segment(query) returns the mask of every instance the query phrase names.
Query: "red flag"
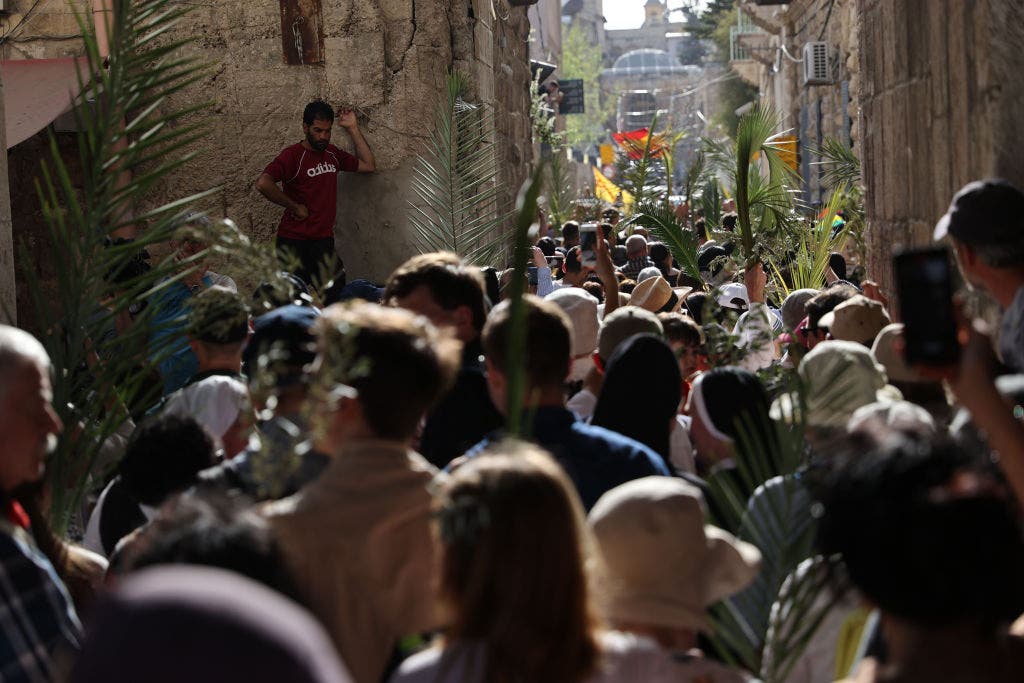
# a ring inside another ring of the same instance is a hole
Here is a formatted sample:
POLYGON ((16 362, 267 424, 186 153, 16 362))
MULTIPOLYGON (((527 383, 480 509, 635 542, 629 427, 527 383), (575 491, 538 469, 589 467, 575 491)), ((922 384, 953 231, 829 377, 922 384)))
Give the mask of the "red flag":
MULTIPOLYGON (((638 130, 621 133, 612 133, 612 138, 628 155, 632 159, 637 160, 642 158, 650 134, 649 129, 643 128, 638 130)), ((664 136, 656 133, 651 140, 649 153, 652 158, 658 158, 664 150, 665 146, 664 136)))

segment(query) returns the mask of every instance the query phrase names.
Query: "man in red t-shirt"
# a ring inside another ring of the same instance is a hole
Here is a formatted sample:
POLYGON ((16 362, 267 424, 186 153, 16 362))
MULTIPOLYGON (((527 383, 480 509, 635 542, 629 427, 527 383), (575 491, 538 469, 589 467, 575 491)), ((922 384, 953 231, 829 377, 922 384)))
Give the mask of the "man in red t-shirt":
POLYGON ((328 103, 318 100, 306 106, 303 115, 304 140, 286 148, 266 167, 256 183, 256 188, 269 200, 285 208, 277 233, 277 248, 289 250, 298 257, 301 265, 296 274, 309 284, 314 277, 319 277, 326 261, 328 268, 328 279, 334 275, 340 264, 335 248, 334 229, 339 171, 369 173, 376 171, 374 157, 359 129, 355 114, 349 110, 339 111, 338 124, 347 130, 354 144, 356 157, 330 144, 335 113, 328 103))

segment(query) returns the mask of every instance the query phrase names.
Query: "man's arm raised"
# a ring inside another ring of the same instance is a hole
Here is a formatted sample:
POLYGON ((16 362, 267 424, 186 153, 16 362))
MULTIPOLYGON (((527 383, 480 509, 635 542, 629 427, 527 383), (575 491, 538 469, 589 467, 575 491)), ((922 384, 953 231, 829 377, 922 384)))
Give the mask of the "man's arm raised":
POLYGON ((308 217, 308 210, 306 206, 296 203, 289 198, 279 186, 272 176, 267 173, 262 173, 256 183, 256 189, 265 197, 272 202, 286 208, 296 219, 303 220, 308 217))
POLYGON ((354 112, 350 110, 341 110, 338 116, 338 123, 347 130, 353 142, 359 163, 357 171, 363 173, 371 173, 376 171, 375 159, 369 147, 358 126, 358 123, 354 112))

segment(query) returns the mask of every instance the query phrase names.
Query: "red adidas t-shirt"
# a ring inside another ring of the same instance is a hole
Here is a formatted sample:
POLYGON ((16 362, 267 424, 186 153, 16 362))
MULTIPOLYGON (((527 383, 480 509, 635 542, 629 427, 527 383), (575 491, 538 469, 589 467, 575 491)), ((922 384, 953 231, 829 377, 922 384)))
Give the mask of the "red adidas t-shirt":
POLYGON ((278 227, 278 235, 285 238, 312 240, 332 237, 336 211, 338 171, 354 172, 358 170, 358 158, 329 144, 323 152, 306 149, 301 142, 284 149, 263 171, 281 184, 285 193, 291 200, 307 207, 310 215, 304 220, 298 220, 286 209, 278 227))

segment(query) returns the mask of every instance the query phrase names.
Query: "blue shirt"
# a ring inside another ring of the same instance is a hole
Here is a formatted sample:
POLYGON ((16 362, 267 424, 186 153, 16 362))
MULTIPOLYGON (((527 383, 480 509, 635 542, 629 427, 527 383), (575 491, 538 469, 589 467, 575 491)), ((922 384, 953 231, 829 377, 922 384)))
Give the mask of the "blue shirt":
MULTIPOLYGON (((189 303, 192 293, 188 286, 179 281, 170 285, 154 297, 152 304, 157 308, 152 320, 153 330, 150 342, 150 359, 156 363, 163 381, 163 394, 166 396, 183 387, 193 375, 199 371, 198 361, 188 342, 186 331, 189 303)), ((213 282, 209 275, 204 275, 202 279, 204 287, 209 287, 213 282)))
MULTIPOLYGON (((631 480, 654 475, 671 476, 662 459, 653 451, 639 442, 607 429, 582 422, 570 411, 561 407, 542 407, 537 409, 532 422, 532 441, 548 450, 560 464, 574 484, 584 507, 588 511, 605 492, 631 480)), ((505 435, 501 432, 490 435, 467 452, 467 457, 474 457, 492 443, 499 441, 505 435)))

